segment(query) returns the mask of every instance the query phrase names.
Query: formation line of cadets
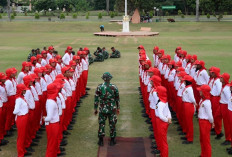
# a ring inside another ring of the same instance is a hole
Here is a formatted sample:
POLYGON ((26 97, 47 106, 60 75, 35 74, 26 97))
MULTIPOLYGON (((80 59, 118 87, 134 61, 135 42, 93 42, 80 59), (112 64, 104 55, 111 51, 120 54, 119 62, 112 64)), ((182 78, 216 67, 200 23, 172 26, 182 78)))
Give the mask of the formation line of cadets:
POLYGON ((76 56, 72 54, 73 48, 68 46, 63 57, 59 55, 53 56, 54 47, 50 46, 48 50, 44 50, 36 56, 31 56, 30 62, 23 62, 21 71, 19 73, 17 78, 17 70, 14 68, 10 68, 6 69, 5 73, 1 72, 0 75, 0 145, 6 145, 9 141, 3 138, 7 136, 11 136, 14 124, 17 126, 17 147, 18 157, 21 157, 31 155, 34 150, 31 146, 38 145, 39 140, 41 137, 40 135, 46 126, 47 138, 47 144, 46 157, 54 157, 64 155, 65 147, 59 147, 67 145, 66 136, 70 134, 67 130, 72 130, 72 126, 75 122, 75 117, 80 106, 81 100, 79 99, 86 97, 88 88, 86 88, 88 77, 89 60, 87 55, 88 51, 78 51, 76 56))
MULTIPOLYGON (((220 74, 220 68, 216 67, 212 67, 207 70, 204 61, 198 59, 197 55, 190 55, 180 47, 176 47, 174 59, 172 60, 170 55, 164 53, 166 52, 157 46, 154 47, 153 52, 153 64, 147 55, 144 47, 141 44, 138 48, 139 52, 139 77, 140 85, 139 89, 142 97, 140 102, 144 108, 142 112, 144 117, 148 118, 146 122, 153 125, 149 128, 154 133, 149 137, 156 140, 152 144, 153 149, 152 153, 161 155, 161 157, 168 157, 168 153, 167 130, 169 125, 175 120, 175 124, 179 124, 177 131, 180 131, 179 135, 183 135, 180 140, 183 140, 182 144, 193 144, 194 138, 194 133, 193 120, 194 114, 197 116, 200 130, 200 136, 201 152, 200 157, 212 157, 211 151, 210 134, 215 135, 215 139, 221 139, 224 135, 222 132, 222 121, 224 125, 225 135, 225 140, 221 145, 232 145, 231 141, 232 133, 232 80, 229 84, 230 75, 227 73, 220 74)), ((226 149, 227 153, 232 155, 232 146, 226 149)))

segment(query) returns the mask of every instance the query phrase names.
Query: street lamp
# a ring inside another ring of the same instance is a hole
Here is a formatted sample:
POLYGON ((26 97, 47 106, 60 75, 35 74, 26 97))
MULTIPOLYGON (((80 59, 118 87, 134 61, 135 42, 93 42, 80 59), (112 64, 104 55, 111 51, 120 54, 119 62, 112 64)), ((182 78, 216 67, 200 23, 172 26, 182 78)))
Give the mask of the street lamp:
POLYGON ((154 17, 156 12, 156 7, 154 7, 154 17))

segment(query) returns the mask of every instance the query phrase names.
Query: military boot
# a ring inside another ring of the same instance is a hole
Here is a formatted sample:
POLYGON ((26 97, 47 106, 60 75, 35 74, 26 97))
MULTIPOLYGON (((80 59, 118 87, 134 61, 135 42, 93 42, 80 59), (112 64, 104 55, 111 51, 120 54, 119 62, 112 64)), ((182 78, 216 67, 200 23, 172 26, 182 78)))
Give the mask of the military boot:
POLYGON ((114 146, 116 144, 115 139, 116 138, 111 138, 110 145, 110 146, 114 146))
POLYGON ((99 137, 98 145, 101 146, 105 145, 104 144, 103 141, 103 137, 99 137))

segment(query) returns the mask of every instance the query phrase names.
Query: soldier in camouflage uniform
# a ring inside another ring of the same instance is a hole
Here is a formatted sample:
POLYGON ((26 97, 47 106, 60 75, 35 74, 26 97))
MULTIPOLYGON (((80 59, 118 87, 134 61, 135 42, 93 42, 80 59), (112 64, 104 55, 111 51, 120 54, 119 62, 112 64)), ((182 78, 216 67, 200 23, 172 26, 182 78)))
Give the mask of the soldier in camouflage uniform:
POLYGON ((94 61, 99 62, 103 62, 104 60, 103 54, 101 49, 99 46, 96 51, 94 53, 95 57, 96 56, 94 60, 94 61))
POLYGON ((108 59, 109 55, 108 51, 104 48, 106 47, 103 47, 102 50, 104 58, 104 59, 108 59))
POLYGON ((30 54, 28 56, 27 61, 30 62, 31 57, 34 56, 36 57, 37 56, 37 52, 33 49, 32 49, 30 54))
POLYGON ((109 121, 110 131, 110 135, 111 139, 110 144, 112 146, 116 144, 115 139, 116 135, 116 131, 117 115, 118 115, 120 111, 119 98, 119 94, 118 89, 115 85, 110 83, 111 78, 112 80, 112 75, 108 72, 107 72, 103 74, 102 78, 104 81, 105 82, 99 85, 98 86, 95 93, 95 100, 94 104, 95 114, 96 116, 98 112, 98 105, 100 101, 99 112, 99 119, 98 117, 99 122, 99 126, 98 135, 99 139, 98 144, 101 146, 103 146, 103 138, 105 135, 105 122, 107 119, 108 117, 109 121))
POLYGON ((111 53, 110 58, 120 58, 121 57, 120 52, 113 47, 111 49, 112 51, 112 55, 111 53))

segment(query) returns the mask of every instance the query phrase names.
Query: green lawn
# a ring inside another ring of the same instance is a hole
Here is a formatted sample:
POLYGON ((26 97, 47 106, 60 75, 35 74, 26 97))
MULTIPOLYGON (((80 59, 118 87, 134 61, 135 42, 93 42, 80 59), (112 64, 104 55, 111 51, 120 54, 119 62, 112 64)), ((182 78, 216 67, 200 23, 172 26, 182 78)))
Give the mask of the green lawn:
MULTIPOLYGON (((139 103, 139 95, 137 89, 139 85, 138 76, 138 57, 137 46, 141 44, 145 46, 148 55, 152 60, 152 49, 156 44, 161 48, 165 49, 166 53, 174 55, 174 51, 177 46, 181 46, 191 54, 197 54, 200 60, 205 60, 207 68, 213 65, 220 67, 222 72, 229 72, 231 75, 232 67, 230 64, 232 56, 231 50, 232 36, 232 23, 227 22, 197 23, 187 23, 183 22, 177 23, 156 23, 131 25, 131 31, 139 30, 142 27, 152 27, 152 31, 158 31, 161 35, 154 37, 119 37, 115 38, 111 37, 94 37, 93 33, 99 31, 99 25, 104 24, 106 30, 120 31, 122 26, 115 23, 99 22, 14 22, 10 23, 4 22, 0 22, 0 71, 4 71, 5 69, 13 66, 21 70, 21 63, 26 59, 30 49, 40 47, 53 45, 62 55, 67 45, 72 45, 76 50, 80 47, 89 47, 92 53, 98 46, 102 47, 104 46, 109 50, 113 46, 122 52, 122 58, 118 59, 111 59, 107 60, 103 63, 95 63, 90 66, 88 85, 91 89, 89 98, 84 99, 77 118, 77 122, 74 127, 74 130, 71 131, 72 135, 67 138, 69 143, 66 147, 66 152, 68 157, 76 156, 91 157, 95 157, 98 149, 97 142, 97 131, 98 127, 97 120, 93 113, 93 98, 95 89, 98 84, 102 82, 101 77, 103 72, 109 71, 114 77, 112 81, 118 86, 121 98, 121 113, 118 120, 117 131, 118 136, 129 137, 147 137, 151 134, 148 130, 148 126, 144 121, 145 119, 141 117, 141 107, 139 103)), ((199 131, 197 120, 194 118, 194 144, 188 146, 182 145, 175 124, 170 125, 168 133, 168 139, 170 156, 179 157, 195 157, 200 154, 199 131)), ((7 146, 1 147, 0 156, 13 157, 17 155, 16 146, 16 131, 14 137, 8 138, 10 142, 7 146)), ((217 141, 212 137, 212 153, 214 157, 222 156, 226 156, 225 147, 220 145, 223 140, 217 141)), ((32 157, 43 157, 46 149, 46 133, 44 133, 43 138, 39 143, 40 146, 34 147, 36 151, 32 157)))

